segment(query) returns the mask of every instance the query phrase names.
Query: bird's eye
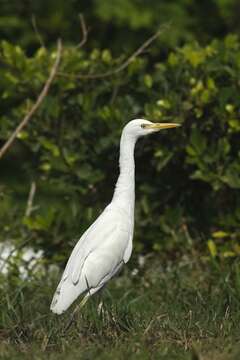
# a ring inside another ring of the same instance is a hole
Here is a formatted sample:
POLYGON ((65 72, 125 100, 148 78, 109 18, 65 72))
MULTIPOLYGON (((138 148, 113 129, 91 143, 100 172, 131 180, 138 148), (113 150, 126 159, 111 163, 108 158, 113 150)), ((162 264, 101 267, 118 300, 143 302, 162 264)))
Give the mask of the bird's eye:
POLYGON ((142 129, 146 128, 146 124, 141 124, 141 128, 144 128, 142 129))

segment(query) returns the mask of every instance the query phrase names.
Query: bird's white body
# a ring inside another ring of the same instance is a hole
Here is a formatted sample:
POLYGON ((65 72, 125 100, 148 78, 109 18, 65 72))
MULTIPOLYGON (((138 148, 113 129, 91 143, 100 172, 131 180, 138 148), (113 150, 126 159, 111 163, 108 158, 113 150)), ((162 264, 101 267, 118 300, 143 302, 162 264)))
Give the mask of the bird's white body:
POLYGON ((130 122, 123 128, 120 145, 120 155, 119 162, 120 172, 112 200, 96 220, 85 232, 75 246, 69 259, 52 301, 51 309, 54 313, 61 314, 69 307, 78 296, 85 293, 85 298, 97 292, 110 279, 117 273, 124 263, 128 262, 132 252, 132 245, 134 225, 135 183, 134 149, 136 141, 139 137, 150 133, 157 130, 150 127, 152 123, 146 120, 138 119, 130 122), (145 124, 150 129, 144 129, 145 124))

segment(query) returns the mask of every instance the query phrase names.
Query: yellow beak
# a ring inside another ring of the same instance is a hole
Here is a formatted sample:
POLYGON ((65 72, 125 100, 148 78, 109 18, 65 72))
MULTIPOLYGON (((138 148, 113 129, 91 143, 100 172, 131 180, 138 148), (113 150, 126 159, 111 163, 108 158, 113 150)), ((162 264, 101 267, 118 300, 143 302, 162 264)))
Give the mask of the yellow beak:
POLYGON ((144 128, 149 129, 159 130, 173 128, 181 126, 181 124, 173 123, 154 123, 152 124, 145 124, 144 128))

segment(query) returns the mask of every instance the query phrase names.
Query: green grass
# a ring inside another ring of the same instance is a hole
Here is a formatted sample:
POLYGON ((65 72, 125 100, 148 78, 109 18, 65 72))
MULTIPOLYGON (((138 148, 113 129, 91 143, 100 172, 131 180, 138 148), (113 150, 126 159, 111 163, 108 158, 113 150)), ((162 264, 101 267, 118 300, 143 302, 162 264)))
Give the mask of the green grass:
POLYGON ((49 305, 57 279, 52 276, 46 276, 40 280, 35 279, 15 285, 13 279, 7 284, 2 282, 0 312, 0 359, 65 359, 129 359, 224 360, 240 358, 239 332, 240 316, 240 263, 239 259, 215 261, 195 255, 191 255, 170 261, 148 256, 145 266, 135 276, 131 275, 130 265, 97 296, 93 297, 76 317, 75 321, 66 333, 65 329, 74 307, 61 317, 49 313, 49 305), (99 306, 102 300, 103 306, 99 306))

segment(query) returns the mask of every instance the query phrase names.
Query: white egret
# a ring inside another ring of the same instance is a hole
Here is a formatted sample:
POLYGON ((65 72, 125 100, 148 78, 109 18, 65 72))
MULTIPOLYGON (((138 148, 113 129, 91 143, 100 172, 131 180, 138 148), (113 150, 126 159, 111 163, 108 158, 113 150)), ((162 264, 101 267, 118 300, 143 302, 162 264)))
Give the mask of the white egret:
POLYGON ((132 253, 132 244, 134 225, 135 185, 135 171, 134 152, 135 144, 138 138, 158 131, 163 129, 174 128, 180 125, 173 123, 153 123, 147 120, 141 119, 136 119, 129 122, 124 128, 122 132, 120 144, 120 156, 119 161, 120 173, 116 185, 113 197, 111 202, 91 226, 85 232, 75 246, 68 261, 65 269, 52 301, 51 305, 51 309, 54 313, 59 314, 63 313, 81 294, 86 294, 81 303, 85 303, 88 298, 100 289, 117 273, 124 263, 127 263, 132 253))

